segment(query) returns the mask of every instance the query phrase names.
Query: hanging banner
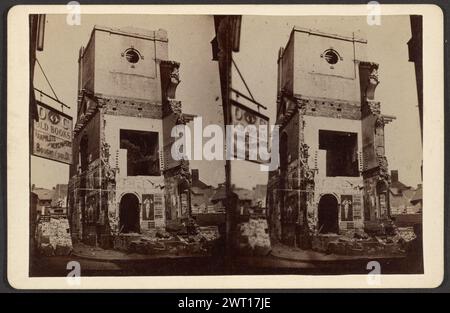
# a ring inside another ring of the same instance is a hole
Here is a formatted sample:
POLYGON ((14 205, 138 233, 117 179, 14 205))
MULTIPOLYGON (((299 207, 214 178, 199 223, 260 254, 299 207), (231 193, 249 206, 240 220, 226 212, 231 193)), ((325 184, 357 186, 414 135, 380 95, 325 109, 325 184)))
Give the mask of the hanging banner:
POLYGON ((72 164, 72 119, 71 117, 48 106, 36 100, 39 119, 35 122, 34 120, 32 153, 33 155, 68 164, 72 164))

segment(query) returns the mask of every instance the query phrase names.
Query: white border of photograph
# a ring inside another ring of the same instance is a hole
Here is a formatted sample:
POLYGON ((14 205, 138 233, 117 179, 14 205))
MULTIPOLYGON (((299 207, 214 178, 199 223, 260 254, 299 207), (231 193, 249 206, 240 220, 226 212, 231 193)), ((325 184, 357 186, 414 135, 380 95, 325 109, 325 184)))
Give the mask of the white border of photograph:
MULTIPOLYGON (((423 85, 424 89, 423 144, 423 220, 424 274, 394 275, 380 275, 379 284, 369 284, 369 275, 263 275, 241 276, 207 276, 81 277, 80 284, 70 284, 66 278, 29 278, 29 161, 28 122, 29 97, 28 93, 29 83, 29 14, 70 14, 66 5, 20 5, 12 8, 8 13, 7 82, 7 195, 7 278, 13 288, 22 289, 201 289, 243 288, 247 289, 268 288, 272 289, 283 288, 432 288, 440 285, 444 275, 444 96, 443 11, 436 5, 381 5, 381 15, 423 15, 423 85)), ((369 11, 367 5, 188 5, 166 6, 162 5, 81 5, 81 14, 187 14, 192 15, 209 14, 272 15, 346 15, 368 15, 369 11)))

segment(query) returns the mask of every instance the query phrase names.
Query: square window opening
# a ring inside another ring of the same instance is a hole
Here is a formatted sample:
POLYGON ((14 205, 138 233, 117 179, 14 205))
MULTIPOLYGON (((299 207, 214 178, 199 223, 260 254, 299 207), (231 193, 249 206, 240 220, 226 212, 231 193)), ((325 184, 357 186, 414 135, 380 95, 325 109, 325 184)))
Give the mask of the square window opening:
POLYGON ((120 149, 127 149, 127 176, 160 176, 159 151, 159 141, 158 132, 131 130, 120 129, 120 149))
POLYGON ((359 177, 358 156, 357 133, 335 131, 319 130, 319 150, 326 150, 326 176, 331 177, 339 176, 354 177, 359 177))

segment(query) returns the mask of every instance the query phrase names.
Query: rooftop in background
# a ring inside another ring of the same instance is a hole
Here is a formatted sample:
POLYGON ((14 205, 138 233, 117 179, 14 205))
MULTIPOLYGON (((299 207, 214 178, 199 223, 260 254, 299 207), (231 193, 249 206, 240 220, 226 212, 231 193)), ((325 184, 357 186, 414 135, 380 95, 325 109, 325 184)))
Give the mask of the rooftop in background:
POLYGON ((36 187, 38 188, 34 188, 30 191, 35 194, 36 194, 39 200, 48 200, 48 201, 52 200, 54 194, 54 190, 53 190, 42 188, 36 187))
POLYGON ((417 189, 415 194, 414 195, 411 200, 411 203, 414 205, 420 202, 422 202, 422 185, 419 185, 417 189))
POLYGON ((401 195, 404 190, 408 190, 412 188, 411 187, 406 185, 399 181, 399 179, 398 170, 391 170, 391 178, 390 191, 395 195, 401 195))
POLYGON ((239 200, 244 201, 253 201, 254 199, 254 192, 255 191, 242 188, 233 188, 233 192, 237 195, 239 200))
POLYGON ((199 190, 197 189, 203 189, 212 188, 212 186, 208 185, 199 179, 199 170, 197 169, 193 169, 191 170, 192 182, 192 187, 194 188, 193 190, 194 192, 198 192, 199 190))

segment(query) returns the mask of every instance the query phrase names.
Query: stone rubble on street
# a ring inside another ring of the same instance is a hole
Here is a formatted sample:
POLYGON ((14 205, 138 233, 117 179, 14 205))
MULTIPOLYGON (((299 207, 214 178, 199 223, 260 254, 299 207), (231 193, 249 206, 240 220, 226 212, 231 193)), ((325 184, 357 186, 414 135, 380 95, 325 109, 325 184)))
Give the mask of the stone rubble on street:
POLYGON ((369 235, 361 230, 340 234, 320 234, 312 237, 312 249, 315 251, 331 254, 346 255, 365 255, 369 256, 382 255, 400 255, 404 254, 409 243, 416 238, 412 227, 405 227, 401 228, 394 228, 394 233, 392 234, 369 235))
POLYGON ((217 226, 206 226, 204 227, 196 226, 193 234, 188 234, 183 230, 176 232, 170 232, 163 230, 156 230, 142 234, 134 233, 118 234, 114 240, 114 249, 125 252, 152 255, 166 254, 177 255, 209 255, 211 254, 220 237, 217 226))
POLYGON ((51 217, 47 218, 42 218, 38 223, 36 233, 36 238, 37 248, 40 253, 46 256, 50 256, 54 255, 63 256, 69 255, 73 249, 72 244, 68 221, 66 217, 51 217))
POLYGON ((238 237, 239 250, 241 254, 248 255, 255 255, 264 256, 269 254, 271 250, 271 245, 268 231, 268 227, 267 220, 264 218, 254 219, 256 218, 250 218, 248 222, 240 224, 238 228, 239 232, 238 237))

